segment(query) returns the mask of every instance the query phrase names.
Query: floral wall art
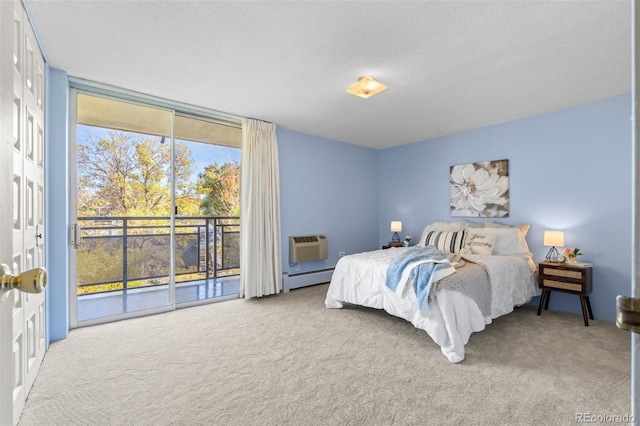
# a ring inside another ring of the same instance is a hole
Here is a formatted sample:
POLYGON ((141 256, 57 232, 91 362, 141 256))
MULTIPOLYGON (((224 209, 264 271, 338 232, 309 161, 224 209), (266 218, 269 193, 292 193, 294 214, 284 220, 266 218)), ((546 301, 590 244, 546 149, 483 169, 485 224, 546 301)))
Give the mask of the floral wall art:
POLYGON ((507 217, 509 213, 509 182, 508 159, 450 166, 450 206, 451 216, 478 217, 507 217))

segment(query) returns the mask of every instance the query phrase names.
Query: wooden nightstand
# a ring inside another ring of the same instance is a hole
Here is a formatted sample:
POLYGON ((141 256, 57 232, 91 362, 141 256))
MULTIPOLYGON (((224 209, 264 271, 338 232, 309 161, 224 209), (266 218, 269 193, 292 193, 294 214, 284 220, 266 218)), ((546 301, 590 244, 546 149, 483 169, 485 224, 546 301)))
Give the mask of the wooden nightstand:
POLYGON ((578 295, 580 298, 585 326, 588 326, 588 319, 594 319, 590 303, 589 296, 592 290, 592 266, 589 264, 564 264, 548 262, 541 262, 539 265, 539 287, 542 291, 538 308, 537 315, 540 315, 544 304, 544 309, 548 310, 550 296, 552 291, 558 291, 578 295))
POLYGON ((401 242, 390 242, 386 245, 384 245, 383 244, 382 249, 388 249, 392 247, 403 247, 403 243, 401 242))

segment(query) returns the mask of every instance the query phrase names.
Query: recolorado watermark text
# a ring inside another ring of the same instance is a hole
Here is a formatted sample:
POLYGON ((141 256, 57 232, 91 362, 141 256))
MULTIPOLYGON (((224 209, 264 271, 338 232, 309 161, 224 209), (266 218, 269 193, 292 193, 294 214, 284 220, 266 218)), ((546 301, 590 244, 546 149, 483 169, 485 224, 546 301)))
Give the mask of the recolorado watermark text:
POLYGON ((575 423, 615 423, 617 424, 622 423, 631 423, 635 422, 635 416, 628 413, 624 414, 596 413, 590 413, 585 412, 581 413, 575 413, 575 423))

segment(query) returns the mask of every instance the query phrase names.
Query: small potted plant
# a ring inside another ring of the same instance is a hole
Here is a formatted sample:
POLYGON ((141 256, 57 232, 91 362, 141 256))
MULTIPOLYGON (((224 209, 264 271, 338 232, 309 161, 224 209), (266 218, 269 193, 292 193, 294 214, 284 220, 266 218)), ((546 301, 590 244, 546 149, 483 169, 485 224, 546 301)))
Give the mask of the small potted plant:
POLYGON ((568 264, 569 263, 576 263, 577 261, 577 256, 578 256, 582 254, 579 249, 580 248, 565 248, 564 252, 562 253, 566 256, 568 264))

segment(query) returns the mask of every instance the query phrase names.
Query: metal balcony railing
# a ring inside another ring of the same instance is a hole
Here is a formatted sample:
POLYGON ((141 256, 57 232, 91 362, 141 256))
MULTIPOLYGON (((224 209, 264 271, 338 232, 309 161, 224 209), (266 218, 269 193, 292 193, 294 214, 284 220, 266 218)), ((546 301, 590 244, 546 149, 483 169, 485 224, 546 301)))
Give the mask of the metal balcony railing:
MULTIPOLYGON (((78 217, 78 224, 81 229, 81 242, 77 251, 78 294, 91 294, 147 288, 169 284, 171 255, 171 222, 169 217, 78 217)), ((175 217, 174 273, 176 284, 239 275, 239 260, 240 230, 238 217, 175 217)))

